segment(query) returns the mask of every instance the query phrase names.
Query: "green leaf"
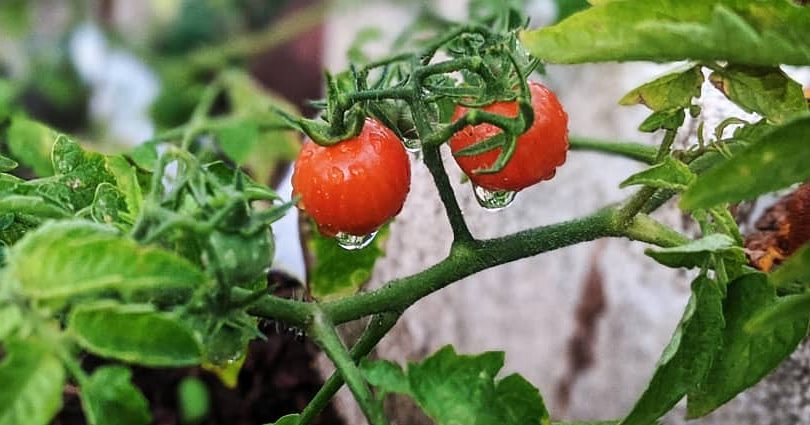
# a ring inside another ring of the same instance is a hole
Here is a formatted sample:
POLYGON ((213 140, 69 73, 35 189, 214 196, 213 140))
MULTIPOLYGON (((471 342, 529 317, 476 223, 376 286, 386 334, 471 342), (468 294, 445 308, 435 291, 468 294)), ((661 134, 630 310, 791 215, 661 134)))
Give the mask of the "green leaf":
POLYGON ((0 397, 0 425, 47 425, 60 409, 62 404, 62 390, 65 380, 65 373, 61 363, 45 344, 31 339, 6 341, 3 346, 5 354, 0 363, 0 397))
POLYGON ((141 169, 149 172, 153 172, 158 160, 159 154, 158 156, 157 148, 158 144, 153 142, 148 142, 140 145, 135 148, 129 153, 129 157, 135 165, 141 169))
POLYGON ((810 289, 810 242, 795 252, 773 272, 769 276, 769 280, 774 287, 796 293, 800 292, 804 292, 810 289))
POLYGON ((52 175, 54 171, 51 160, 51 153, 57 134, 51 129, 40 123, 18 115, 13 118, 10 126, 7 131, 7 142, 12 156, 23 164, 31 168, 37 176, 43 177, 52 175))
POLYGON ((645 251, 646 254, 665 266, 676 268, 695 268, 702 267, 710 260, 712 255, 716 255, 723 259, 736 263, 742 264, 746 263, 746 259, 743 249, 735 244, 735 241, 730 237, 724 234, 719 234, 715 233, 683 245, 669 248, 649 249, 645 251))
POLYGON ((191 263, 169 252, 153 247, 140 246, 134 241, 118 234, 108 227, 83 221, 60 221, 46 224, 28 234, 10 249, 8 256, 8 278, 19 285, 19 291, 33 299, 60 299, 105 291, 115 291, 126 295, 147 296, 172 296, 182 300, 186 299, 194 288, 206 283, 206 276, 191 263), (48 266, 42 267, 42 260, 47 258, 48 266))
POLYGON ((723 307, 726 326, 723 332, 722 347, 718 353, 706 378, 696 390, 690 392, 688 396, 688 418, 704 416, 731 399, 742 391, 754 385, 792 353, 807 333, 810 311, 766 332, 751 334, 744 330, 745 324, 759 312, 777 303, 776 293, 763 274, 756 273, 743 276, 730 283, 723 307))
POLYGON ((683 190, 697 177, 686 164, 668 155, 663 162, 629 177, 619 185, 622 188, 634 185, 646 185, 651 187, 665 189, 683 190))
POLYGON ((107 156, 106 161, 107 168, 113 175, 116 182, 116 186, 124 196, 126 203, 126 209, 130 218, 137 217, 142 208, 143 196, 135 168, 122 156, 107 156))
POLYGON ((275 422, 271 424, 267 424, 270 425, 299 425, 300 414, 290 414, 290 415, 286 415, 280 418, 275 422))
POLYGON ((778 67, 758 67, 731 65, 710 74, 710 80, 714 86, 745 111, 757 113, 775 123, 781 123, 792 117, 808 110, 807 102, 804 97, 802 86, 788 76, 778 67))
POLYGON ((744 330, 749 333, 754 334, 767 334, 773 332, 778 328, 799 321, 806 321, 810 314, 810 292, 797 295, 791 295, 778 298, 776 302, 761 310, 744 325, 744 330))
POLYGON ((5 305, 0 305, 0 342, 5 340, 12 335, 23 322, 22 314, 19 308, 13 304, 7 304, 5 305))
POLYGON ((14 169, 18 167, 18 163, 15 161, 2 155, 0 155, 0 172, 6 172, 14 169))
POLYGON ((622 98, 618 103, 625 106, 640 104, 644 105, 654 111, 670 111, 687 108, 691 105, 692 97, 699 97, 701 93, 701 88, 704 78, 700 66, 693 66, 684 71, 673 72, 658 78, 631 91, 622 98))
POLYGON ((91 217, 97 222, 111 225, 125 223, 130 224, 129 220, 124 218, 127 214, 127 204, 123 194, 113 185, 105 182, 97 186, 95 196, 91 208, 91 217))
POLYGON ((36 196, 8 195, 0 198, 0 211, 7 211, 19 214, 26 214, 42 218, 64 218, 73 216, 70 212, 40 197, 36 196))
POLYGON ((83 150, 80 145, 64 135, 59 135, 54 143, 52 155, 53 167, 58 181, 68 189, 66 202, 75 211, 91 205, 95 196, 96 189, 98 185, 105 182, 115 184, 115 177, 107 168, 107 162, 104 155, 98 153, 83 150))
POLYGON ((364 248, 357 250, 347 250, 340 247, 334 238, 327 238, 314 231, 308 244, 309 250, 312 254, 314 261, 310 272, 309 287, 312 296, 321 301, 332 300, 355 294, 371 277, 371 273, 377 259, 385 255, 384 247, 388 236, 389 228, 386 224, 380 229, 374 241, 364 248))
POLYGON ((711 61, 722 60, 740 64, 768 66, 781 64, 810 65, 810 41, 806 36, 806 30, 810 25, 810 11, 787 0, 758 1, 730 0, 626 0, 622 1, 604 1, 553 26, 520 33, 522 42, 531 53, 542 60, 553 63, 576 63, 614 61, 643 61, 666 62, 689 60, 711 61))
POLYGON ((620 423, 624 425, 647 425, 653 423, 672 408, 681 398, 694 389, 703 381, 710 368, 721 341, 724 324, 722 308, 722 291, 717 283, 704 277, 699 277, 692 284, 692 294, 683 316, 670 342, 664 350, 650 383, 627 417, 620 423))
POLYGON ((218 129, 215 133, 216 139, 220 147, 225 154, 238 165, 244 164, 253 152, 259 139, 260 134, 258 124, 249 120, 243 120, 218 129))
POLYGON ((193 377, 186 377, 180 383, 178 387, 178 403, 183 424, 190 424, 202 422, 208 416, 210 408, 210 399, 207 387, 199 378, 193 377))
POLYGON ((499 381, 495 379, 504 362, 504 354, 500 352, 490 352, 475 356, 457 355, 451 346, 446 346, 421 363, 410 363, 405 373, 394 363, 363 361, 361 368, 367 380, 384 392, 394 392, 408 395, 439 425, 464 424, 499 425, 551 424, 538 390, 519 375, 511 375, 499 381))
POLYGON ((810 115, 793 120, 766 133, 749 146, 726 161, 700 175, 697 179, 683 195, 680 204, 683 209, 690 210, 709 207, 723 203, 730 203, 748 199, 810 179, 810 150, 807 146, 810 135, 810 115))
POLYGON ((128 304, 124 305, 106 301, 90 304, 78 305, 69 313, 67 329, 76 339, 80 346, 95 354, 141 365, 156 367, 173 367, 195 365, 201 361, 201 349, 200 344, 190 329, 173 315, 156 311, 151 305, 128 304))
POLYGON ((655 132, 661 129, 676 130, 684 123, 685 118, 685 114, 684 110, 666 110, 664 111, 656 111, 646 118, 639 126, 639 130, 643 132, 655 132))
POLYGON ((588 0, 556 0, 557 10, 557 19, 558 21, 562 20, 575 13, 586 8, 590 7, 588 0))
MULTIPOLYGON (((577 421, 575 422, 554 422, 553 425, 619 425, 621 421, 589 421, 583 422, 577 421)), ((654 423, 658 425, 658 422, 654 423)))
POLYGON ((102 366, 95 370, 88 380, 81 388, 81 395, 83 408, 89 423, 93 425, 146 425, 151 423, 152 419, 147 400, 138 388, 131 383, 131 372, 128 368, 121 366, 102 366))

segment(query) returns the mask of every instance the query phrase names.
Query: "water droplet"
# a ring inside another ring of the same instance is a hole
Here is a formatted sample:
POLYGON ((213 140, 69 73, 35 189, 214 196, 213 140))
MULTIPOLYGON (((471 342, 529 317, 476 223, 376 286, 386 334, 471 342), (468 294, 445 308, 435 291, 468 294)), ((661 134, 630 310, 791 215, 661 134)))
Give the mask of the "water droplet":
POLYGON ((347 250, 356 250, 361 249, 369 245, 374 239, 378 231, 373 232, 362 236, 351 235, 343 232, 336 233, 335 238, 339 246, 347 250))
POLYGON ((336 167, 332 167, 329 171, 329 182, 332 184, 339 184, 343 182, 344 177, 343 172, 340 168, 336 167))
POLYGON ((365 172, 363 167, 359 165, 355 164, 353 164, 349 166, 349 170, 350 174, 354 177, 358 177, 363 176, 365 172))
POLYGON ((497 211, 508 207, 514 200, 517 192, 511 191, 492 191, 473 184, 474 193, 479 205, 488 210, 493 211, 497 211))
POLYGON ((417 153, 421 152, 422 148, 421 140, 417 139, 405 138, 403 141, 404 146, 407 151, 411 153, 417 153))

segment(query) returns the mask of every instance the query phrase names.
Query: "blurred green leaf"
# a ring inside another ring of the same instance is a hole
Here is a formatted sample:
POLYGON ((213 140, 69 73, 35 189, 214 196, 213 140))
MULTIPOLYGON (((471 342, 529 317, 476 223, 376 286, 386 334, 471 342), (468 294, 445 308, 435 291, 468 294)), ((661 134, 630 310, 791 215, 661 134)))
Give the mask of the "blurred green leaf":
POLYGON ((684 110, 676 110, 658 111, 654 112, 643 121, 639 126, 639 130, 643 132, 655 132, 661 129, 676 130, 683 124, 686 116, 684 110))
POLYGON ((590 3, 586 0, 555 0, 557 7, 557 21, 560 21, 577 12, 586 9, 590 7, 590 3))
POLYGON ((76 339, 80 346, 94 354, 140 365, 155 367, 172 367, 196 365, 201 361, 201 346, 191 330, 187 327, 172 314, 155 311, 152 305, 129 304, 125 305, 107 301, 101 301, 90 304, 83 304, 73 308, 69 314, 67 329, 76 339))
POLYGON ((246 120, 235 122, 234 123, 216 130, 215 136, 220 147, 225 154, 238 165, 244 164, 253 152, 259 140, 259 128, 257 124, 246 119, 246 120))
POLYGON ((689 392, 694 390, 704 380, 712 364, 722 340, 724 324, 722 305, 723 294, 717 282, 700 276, 692 284, 692 295, 672 338, 659 359, 655 372, 646 389, 626 418, 622 421, 620 425, 647 425, 653 423, 667 412, 689 392))
POLYGON ((335 239, 322 236, 316 231, 312 232, 312 237, 308 243, 309 251, 312 255, 314 260, 309 276, 309 288, 312 296, 321 301, 332 300, 355 294, 370 278, 374 265, 379 258, 385 255, 384 247, 388 237, 389 228, 386 224, 379 231, 374 241, 364 248, 357 250, 347 250, 339 246, 335 239))
POLYGON ((0 361, 0 380, 3 384, 0 390, 0 425, 48 425, 62 406, 62 392, 65 381, 65 372, 60 361, 51 351, 47 345, 32 338, 24 340, 12 340, 3 342, 4 357, 0 361))
POLYGON ((289 414, 291 415, 286 415, 280 418, 276 422, 267 425, 299 425, 300 414, 289 414))
POLYGON ((660 263, 666 266, 676 268, 682 267, 687 268, 697 268, 705 266, 710 259, 712 255, 735 263, 742 264, 746 264, 746 258, 743 249, 736 245, 735 241, 730 237, 724 234, 715 233, 683 245, 669 248, 647 249, 645 253, 660 263))
POLYGON ((771 328, 766 332, 752 334, 745 331, 744 326, 749 320, 760 312, 778 303, 775 290, 767 281, 765 275, 758 273, 745 275, 729 284, 727 296, 723 305, 723 313, 726 323, 722 338, 722 346, 703 382, 688 394, 688 418, 695 418, 704 416, 733 398, 739 393, 757 383, 795 350, 807 333, 810 311, 785 323, 771 328))
MULTIPOLYGON (((22 314, 19 307, 13 304, 4 304, 0 306, 0 342, 1 342, 9 338, 23 322, 22 314)), ((0 264, 4 263, 0 258, 0 264)), ((1 244, 0 249, 2 249, 1 244)))
POLYGON ((193 377, 186 377, 179 383, 177 396, 181 419, 183 424, 193 424, 201 422, 208 416, 210 407, 210 399, 207 387, 199 378, 193 377))
POLYGON ((767 335, 773 333, 779 328, 796 322, 803 323, 807 321, 810 316, 810 293, 801 293, 803 294, 791 295, 777 298, 776 302, 762 309, 744 325, 743 329, 750 334, 761 335, 767 335))
POLYGON ((18 214, 26 214, 43 218, 66 218, 72 216, 70 212, 59 207, 51 203, 40 197, 34 196, 12 195, 3 195, 0 199, 0 211, 12 212, 18 214))
POLYGON ((495 380, 504 363, 504 352, 489 352, 475 356, 458 355, 451 346, 446 346, 422 362, 409 364, 405 372, 394 363, 364 360, 360 367, 369 383, 385 392, 401 393, 409 396, 439 425, 466 424, 495 425, 551 424, 539 391, 518 374, 512 374, 500 380, 495 380))
POLYGON ((27 0, 4 0, 0 12, 0 26, 3 30, 4 36, 21 37, 30 29, 31 19, 31 7, 32 3, 27 0))
POLYGON ((700 175, 683 195, 680 205, 683 209, 692 210, 748 199, 810 179, 810 151, 807 147, 807 142, 810 138, 810 116, 804 116, 793 120, 766 133, 745 149, 726 161, 700 175))
POLYGON ((152 423, 152 419, 147 400, 138 388, 131 383, 131 372, 128 368, 121 366, 101 366, 95 370, 86 383, 81 386, 81 395, 84 411, 91 425, 146 425, 152 423))
POLYGON ((128 216, 131 220, 138 215, 142 207, 143 195, 138 179, 137 172, 133 166, 122 156, 106 156, 106 163, 107 168, 113 175, 116 182, 116 186, 124 196, 128 216))
POLYGON ((810 289, 810 243, 807 243, 794 253, 773 272, 769 276, 769 280, 774 287, 796 293, 800 292, 804 292, 810 289))
POLYGON ((808 106, 803 93, 802 86, 788 76, 778 67, 757 67, 730 65, 712 73, 709 78, 714 86, 745 111, 758 113, 772 122, 781 123, 792 117, 808 110, 808 106))
POLYGON ((31 232, 10 249, 8 256, 8 278, 18 284, 21 292, 31 299, 61 299, 93 293, 112 291, 132 296, 186 299, 192 290, 206 282, 206 276, 192 264, 170 252, 153 247, 141 246, 134 241, 118 234, 108 227, 84 221, 68 221, 64 220, 46 224, 31 232), (48 259, 48 267, 42 267, 42 259, 48 259))
POLYGON ((10 171, 14 169, 18 166, 17 162, 13 160, 2 155, 0 155, 0 172, 5 172, 10 171))
POLYGON ((537 57, 551 63, 574 63, 635 60, 660 62, 690 60, 714 61, 721 60, 742 64, 767 66, 784 64, 799 65, 810 65, 810 40, 806 36, 806 30, 810 25, 810 12, 786 0, 762 1, 720 0, 626 0, 622 1, 603 1, 552 26, 523 32, 520 38, 528 50, 537 57))
POLYGON ((31 120, 21 115, 17 115, 12 118, 11 124, 7 131, 6 138, 11 155, 22 164, 32 169, 36 175, 42 177, 51 176, 54 172, 51 160, 51 153, 57 134, 52 130, 39 122, 31 120))
POLYGON ((687 69, 674 72, 664 75, 629 92, 618 103, 622 105, 631 105, 642 104, 654 111, 671 111, 690 107, 692 98, 700 96, 702 83, 704 79, 700 66, 692 66, 687 69))
POLYGON ((684 190, 696 177, 686 164, 668 155, 663 162, 640 172, 632 175, 620 184, 620 188, 636 185, 644 185, 656 188, 680 190, 684 190))

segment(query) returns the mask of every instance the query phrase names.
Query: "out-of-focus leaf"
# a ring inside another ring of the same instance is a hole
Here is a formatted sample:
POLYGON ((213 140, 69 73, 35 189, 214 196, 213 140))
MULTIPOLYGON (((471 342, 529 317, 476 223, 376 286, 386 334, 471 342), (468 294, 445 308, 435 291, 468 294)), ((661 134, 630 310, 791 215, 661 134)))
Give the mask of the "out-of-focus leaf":
POLYGON ((804 292, 810 289, 810 242, 794 253, 769 276, 769 280, 773 286, 779 289, 785 289, 795 293, 804 292))
POLYGON ((355 293, 370 279, 372 270, 377 259, 385 255, 384 247, 388 236, 388 225, 380 229, 374 241, 362 249, 349 251, 340 247, 334 238, 327 238, 314 231, 308 245, 314 259, 313 265, 310 272, 309 287, 312 296, 322 301, 338 299, 355 293))
POLYGON ((763 1, 717 0, 625 0, 621 1, 600 1, 591 8, 576 14, 555 25, 521 33, 521 40, 528 50, 537 57, 551 63, 574 63, 635 60, 665 62, 688 60, 714 61, 721 60, 733 63, 766 66, 783 64, 798 65, 810 65, 810 42, 805 32, 810 25, 810 12, 786 0, 763 1))
POLYGON ((201 346, 191 330, 173 315, 156 311, 149 305, 129 304, 125 305, 107 301, 102 301, 91 304, 84 304, 73 308, 69 314, 67 330, 72 334, 83 348, 95 354, 141 365, 156 367, 173 367, 195 365, 201 361, 201 346))
POLYGON ((140 390, 131 383, 131 372, 128 368, 121 366, 101 366, 93 372, 86 384, 81 387, 81 396, 84 410, 90 424, 95 425, 146 425, 152 423, 152 417, 149 409, 148 402, 140 390))
POLYGON ((65 372, 60 361, 44 343, 33 339, 4 341, 3 348, 5 353, 0 363, 0 380, 3 384, 0 390, 0 425, 47 425, 62 407, 62 391, 65 380, 65 372))
POLYGON ((208 416, 210 407, 210 398, 207 387, 199 378, 193 377, 186 377, 180 383, 178 387, 178 404, 183 424, 192 424, 201 422, 208 416))
POLYGON ((178 298, 187 297, 193 289, 207 281, 205 275, 192 264, 168 251, 139 245, 134 241, 113 231, 108 227, 83 221, 62 221, 47 223, 31 232, 11 248, 8 254, 8 278, 17 284, 21 292, 31 299, 59 300, 87 294, 112 291, 127 295, 143 297, 178 298), (47 258, 48 266, 42 267, 42 260, 47 258))
POLYGON ((647 249, 645 253, 660 263, 669 267, 678 268, 678 267, 691 268, 703 267, 713 255, 737 264, 745 264, 746 260, 744 252, 741 247, 736 245, 734 240, 725 234, 709 234, 703 238, 690 242, 684 245, 669 248, 647 249))
POLYGON ((51 152, 57 135, 54 131, 42 124, 20 115, 12 117, 11 124, 7 131, 7 141, 11 155, 21 163, 33 170, 36 175, 43 177, 52 175, 54 172, 51 160, 51 152))

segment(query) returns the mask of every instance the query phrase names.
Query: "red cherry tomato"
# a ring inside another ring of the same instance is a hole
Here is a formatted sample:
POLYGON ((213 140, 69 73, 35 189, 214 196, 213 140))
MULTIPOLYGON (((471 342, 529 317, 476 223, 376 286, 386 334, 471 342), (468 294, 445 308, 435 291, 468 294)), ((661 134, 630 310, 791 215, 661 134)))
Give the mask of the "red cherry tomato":
POLYGON ((299 209, 306 211, 315 221, 323 235, 333 236, 340 232, 356 236, 363 236, 374 231, 400 212, 410 187, 410 168, 409 159, 402 143, 392 131, 376 120, 368 118, 365 122, 362 131, 355 137, 328 147, 319 146, 310 140, 306 141, 295 163, 292 181, 294 195, 300 196, 299 209))
MULTIPOLYGON (((491 174, 478 174, 473 171, 491 167, 502 150, 497 149, 473 156, 455 156, 456 161, 473 183, 488 190, 499 191, 518 191, 544 180, 548 180, 554 177, 557 167, 562 165, 565 161, 568 148, 567 115, 554 93, 540 83, 532 82, 529 85, 534 113, 534 121, 531 127, 517 139, 517 146, 511 159, 501 171, 491 174)), ((486 123, 475 126, 468 126, 454 135, 449 141, 452 152, 456 152, 468 146, 491 137, 502 131, 498 127, 486 123)), ((518 102, 495 102, 480 109, 484 111, 511 117, 518 116, 518 102)), ((467 112, 467 108, 459 106, 454 112, 453 119, 458 119, 467 112)))

